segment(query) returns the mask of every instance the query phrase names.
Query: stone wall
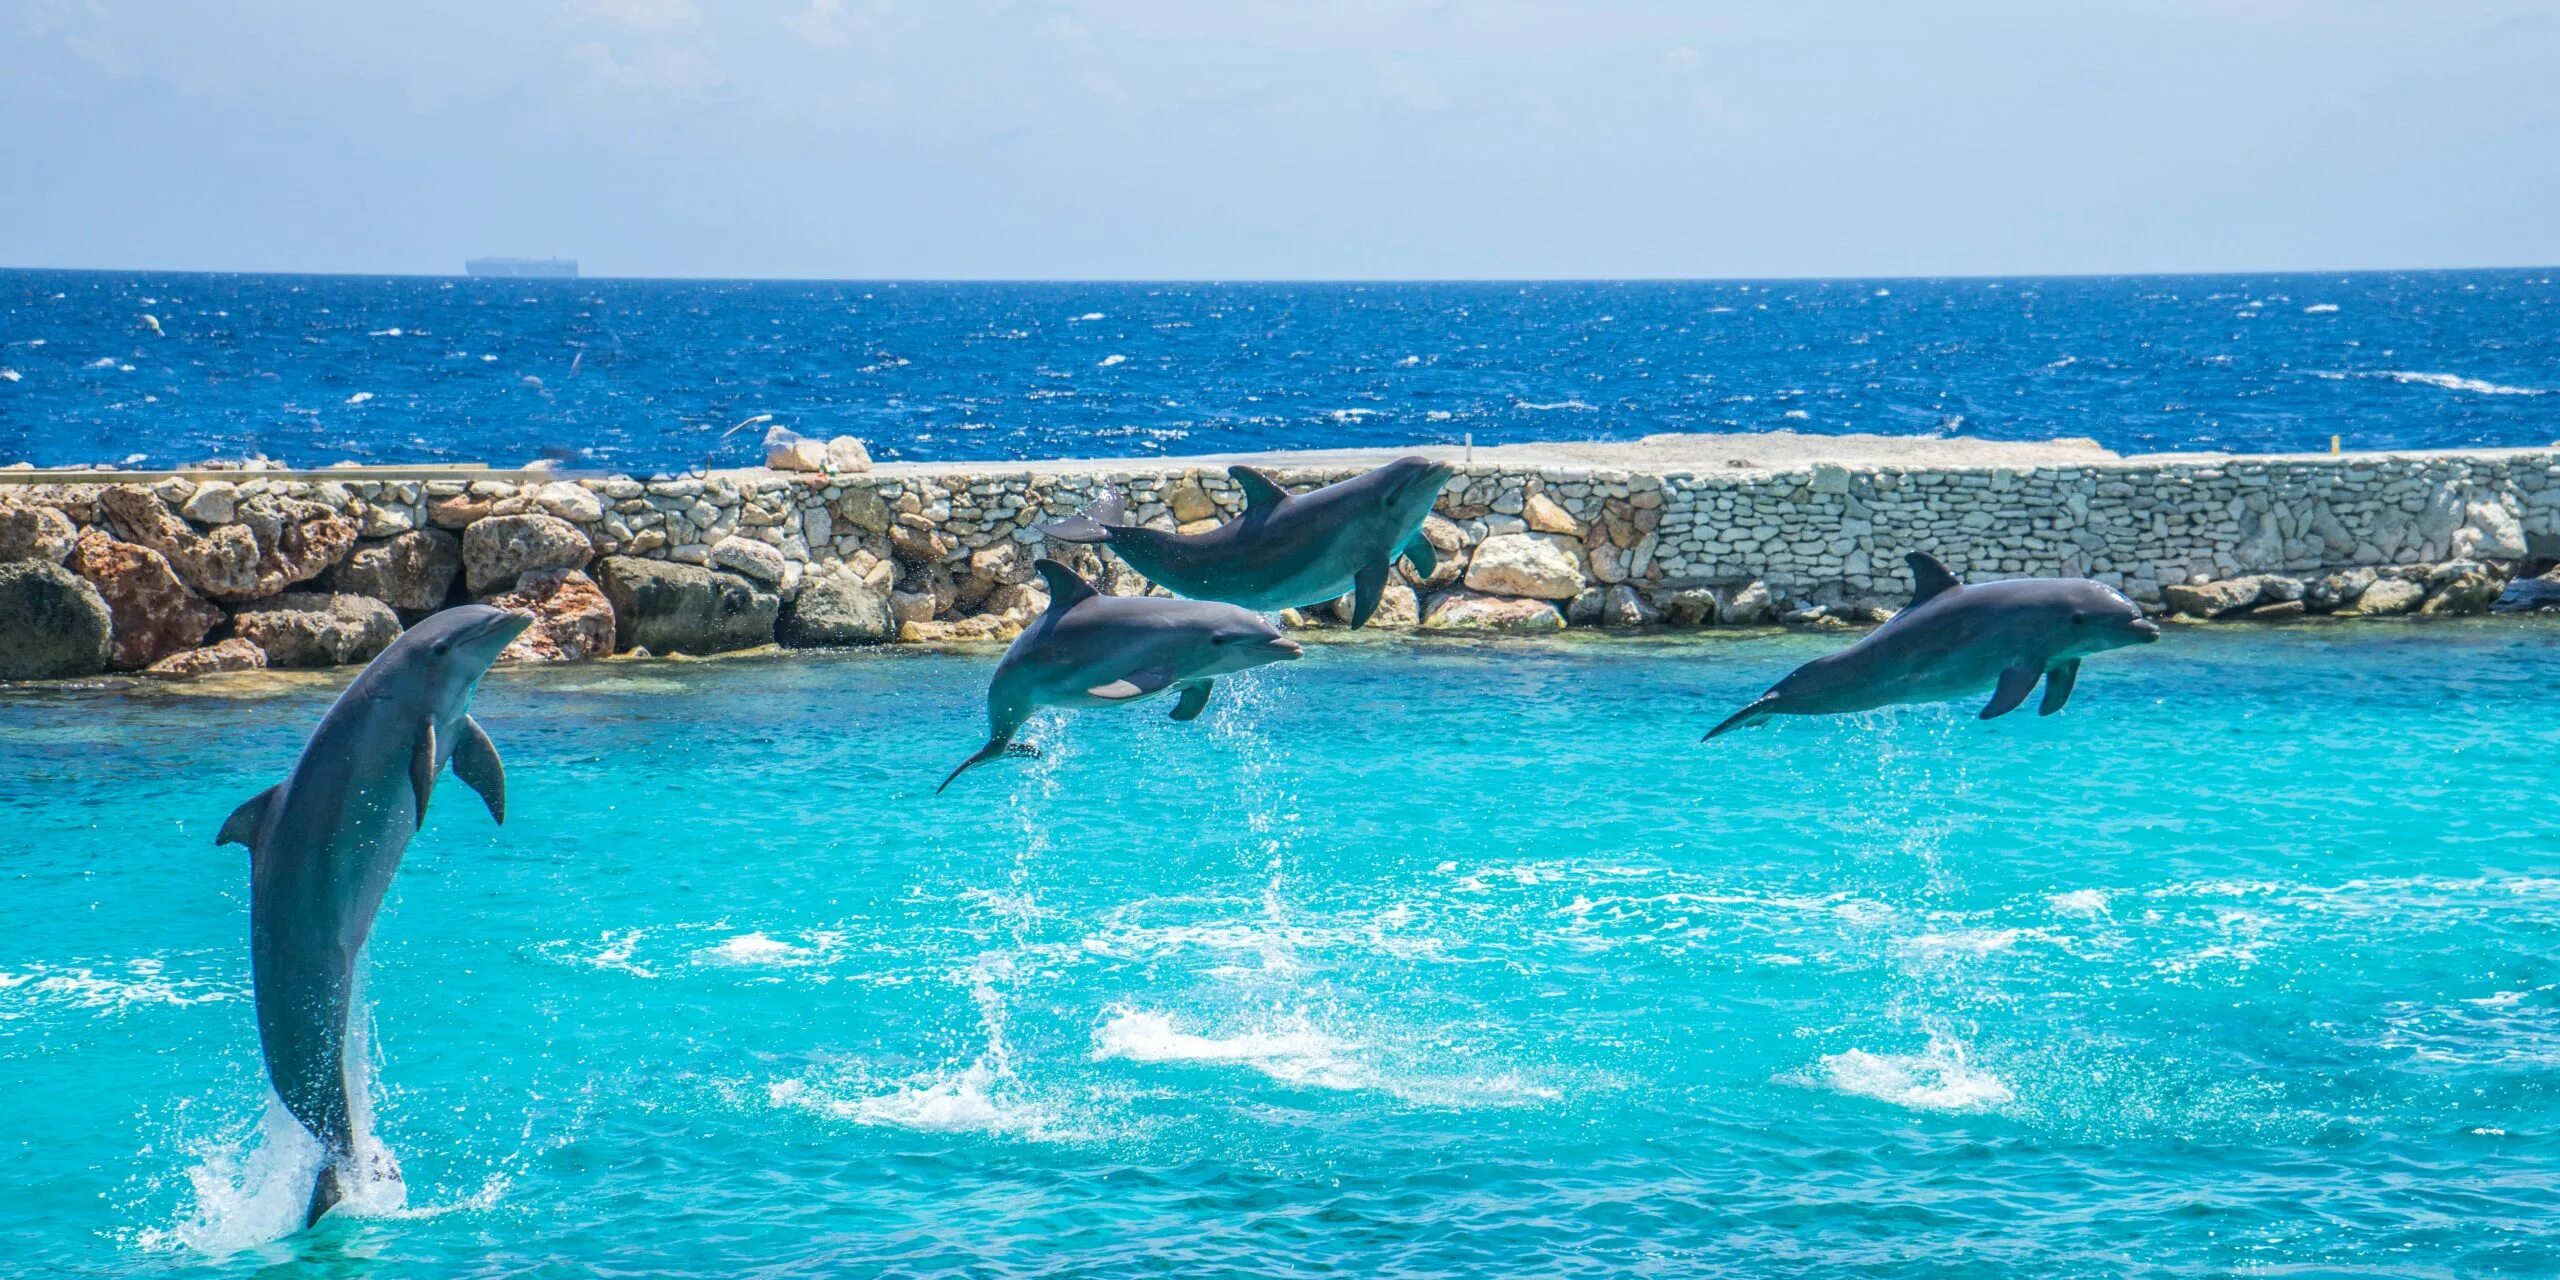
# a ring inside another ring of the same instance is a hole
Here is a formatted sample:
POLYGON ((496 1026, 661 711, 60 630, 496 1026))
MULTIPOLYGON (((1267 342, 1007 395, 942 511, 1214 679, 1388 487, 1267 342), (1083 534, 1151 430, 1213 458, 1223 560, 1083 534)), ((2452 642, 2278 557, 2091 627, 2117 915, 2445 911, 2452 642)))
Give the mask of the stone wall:
MULTIPOLYGON (((1196 531, 1240 513, 1243 496, 1221 470, 1139 460, 1078 469, 977 466, 868 468, 858 455, 813 451, 799 465, 841 470, 721 472, 689 476, 384 478, 242 470, 138 478, 17 476, 0 490, 0 678, 360 662, 432 609, 475 598, 533 610, 541 620, 510 655, 521 660, 572 660, 631 650, 704 652, 772 643, 938 642, 1006 639, 1046 605, 1030 561, 1054 553, 1120 593, 1148 588, 1104 550, 1048 544, 1030 527, 1119 489, 1138 523, 1196 531)), ((2560 557, 2560 450, 2297 458, 2142 458, 2050 467, 1877 466, 1655 474, 1579 467, 1462 466, 1425 529, 1442 562, 1429 581, 1398 580, 1374 625, 1507 629, 1875 621, 1908 596, 1902 554, 1925 549, 1970 578, 2085 572, 2152 606, 2191 617, 2478 611, 2497 599, 2516 571, 2560 557)), ((1353 469, 1279 466, 1278 475, 1299 489, 1351 475, 1353 469)), ((1286 621, 1323 627, 1340 611, 1318 606, 1286 621)))

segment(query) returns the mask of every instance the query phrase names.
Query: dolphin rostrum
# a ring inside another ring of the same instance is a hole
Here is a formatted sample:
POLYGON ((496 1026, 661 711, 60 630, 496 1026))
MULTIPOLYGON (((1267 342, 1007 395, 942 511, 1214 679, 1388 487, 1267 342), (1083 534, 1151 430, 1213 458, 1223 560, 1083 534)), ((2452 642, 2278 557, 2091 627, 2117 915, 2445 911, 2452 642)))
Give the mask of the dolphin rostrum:
POLYGON ((1012 745, 1013 736, 1036 708, 1096 706, 1133 702, 1171 690, 1180 690, 1171 719, 1188 722, 1202 713, 1218 676, 1301 656, 1302 650, 1260 615, 1230 603, 1102 594, 1067 566, 1044 557, 1034 562, 1051 595, 1047 610, 1016 638, 995 669, 988 692, 989 741, 945 777, 938 792, 971 768, 1006 754, 1037 755, 1033 747, 1012 745))
POLYGON ((1243 490, 1247 509, 1237 518, 1203 533, 1184 535, 1130 525, 1122 498, 1114 492, 1073 516, 1040 526, 1041 532, 1067 543, 1104 543, 1145 577, 1184 597, 1224 602, 1263 612, 1306 607, 1354 594, 1353 627, 1363 626, 1377 608, 1396 559, 1409 560, 1418 576, 1428 578, 1436 564, 1436 553, 1419 529, 1455 470, 1417 456, 1403 458, 1356 477, 1301 494, 1290 494, 1272 476, 1246 465, 1231 466, 1227 472, 1243 490))
POLYGON ((532 622, 529 616, 479 604, 438 612, 400 636, 362 671, 324 715, 288 778, 239 806, 221 826, 216 843, 238 843, 251 850, 251 948, 257 1025, 269 1079, 287 1109, 323 1146, 324 1162, 305 1211, 307 1227, 343 1198, 354 1152, 346 1056, 356 964, 405 848, 422 821, 434 782, 445 764, 483 798, 493 818, 504 820, 504 776, 495 748, 468 712, 473 693, 502 650, 532 622))
POLYGON ((1935 557, 1914 552, 1906 558, 1916 581, 1911 605, 1847 649, 1806 663, 1708 733, 1708 739, 1778 714, 1838 714, 1895 704, 1949 700, 1992 688, 1992 696, 1978 718, 1991 719, 2018 708, 2041 679, 2045 689, 2038 714, 2060 712, 2071 694, 2082 657, 2159 639, 2161 629, 2118 591, 2086 578, 2006 580, 1964 585, 1935 557))

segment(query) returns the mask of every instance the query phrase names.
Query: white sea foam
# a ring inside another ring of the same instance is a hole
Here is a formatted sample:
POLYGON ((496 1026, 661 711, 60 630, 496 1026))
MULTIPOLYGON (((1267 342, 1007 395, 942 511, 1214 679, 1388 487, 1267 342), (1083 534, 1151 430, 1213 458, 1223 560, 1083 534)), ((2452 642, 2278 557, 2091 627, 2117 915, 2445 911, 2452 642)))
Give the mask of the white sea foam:
POLYGON ((1993 1111, 2014 1101, 2012 1086, 1993 1073, 1971 1064, 1965 1044, 1950 1035, 1933 1032, 1926 1050, 1918 1054, 1876 1054, 1858 1048, 1823 1057, 1819 1063, 1817 1082, 1844 1094, 1872 1099, 1914 1110, 1955 1113, 1993 1111))
POLYGON ((127 962, 124 974, 102 973, 93 968, 36 966, 22 971, 0 970, 0 993, 9 993, 8 1001, 0 1004, 0 1020, 19 1015, 21 1008, 47 1006, 78 1008, 116 1015, 145 1005, 185 1006, 238 999, 245 994, 238 984, 191 978, 170 978, 158 959, 144 958, 127 962))
POLYGON ((375 398, 372 392, 358 392, 351 395, 344 402, 351 405, 365 403, 375 398))
POLYGON ((860 1092, 847 1097, 801 1080, 785 1080, 766 1086, 770 1104, 862 1124, 934 1132, 969 1132, 1031 1137, 1059 1136, 1055 1127, 1058 1117, 1052 1109, 1032 1101, 1008 1096, 1005 1075, 982 1059, 957 1072, 915 1078, 880 1092, 860 1092))
POLYGON ((1341 1090, 1363 1089, 1377 1083, 1375 1076, 1354 1056, 1358 1047, 1308 1024, 1301 1015, 1290 1017, 1270 1026, 1245 1030, 1227 1037, 1206 1036, 1179 1030, 1169 1015, 1150 1011, 1118 1009, 1095 1035, 1092 1057, 1097 1061, 1116 1058, 1145 1063, 1189 1062, 1243 1065, 1285 1083, 1341 1090))
POLYGON ((1105 314, 1097 311, 1085 313, 1072 318, 1071 322, 1084 322, 1099 321, 1105 318, 1105 314))
POLYGON ((1098 362, 1097 367, 1110 368, 1126 362, 1127 356, 1115 353, 1107 356, 1098 362))
POLYGON ((380 330, 369 331, 368 336, 378 336, 399 337, 404 336, 405 330, 400 327, 392 327, 380 330))
POLYGON ((2535 396, 2551 394, 2552 388, 2512 386, 2454 374, 2403 370, 2340 372, 2319 370, 2314 376, 2334 381, 2352 378, 2379 378, 2410 385, 2424 385, 2444 390, 2484 395, 2535 396))
POLYGON ((101 357, 88 363, 86 367, 96 369, 108 369, 117 367, 117 361, 111 357, 101 357))
POLYGON ((1594 406, 1574 398, 1553 402, 1533 402, 1515 399, 1513 407, 1518 410, 1535 412, 1558 411, 1568 411, 1583 412, 1594 411, 1594 406))
POLYGON ((2049 895, 2046 899, 2048 907, 2058 914, 2086 917, 2096 917, 2108 914, 2109 893, 2100 889, 2080 889, 2049 895))
POLYGON ((21 376, 18 371, 8 368, 0 368, 0 381, 14 383, 21 380, 21 376))
POLYGON ((1797 409, 1787 411, 1781 416, 1788 420, 1809 420, 1809 411, 1797 409))
POLYGON ((1365 408, 1343 408, 1328 411, 1326 416, 1336 422, 1349 423, 1381 415, 1381 410, 1365 408))
POLYGON ((723 963, 753 965, 785 963, 806 958, 811 954, 810 949, 772 938, 760 930, 734 936, 700 953, 704 959, 723 963))
POLYGON ((2303 314, 2328 314, 2337 313, 2341 308, 2336 304, 2322 303, 2307 306, 2303 308, 2303 314))

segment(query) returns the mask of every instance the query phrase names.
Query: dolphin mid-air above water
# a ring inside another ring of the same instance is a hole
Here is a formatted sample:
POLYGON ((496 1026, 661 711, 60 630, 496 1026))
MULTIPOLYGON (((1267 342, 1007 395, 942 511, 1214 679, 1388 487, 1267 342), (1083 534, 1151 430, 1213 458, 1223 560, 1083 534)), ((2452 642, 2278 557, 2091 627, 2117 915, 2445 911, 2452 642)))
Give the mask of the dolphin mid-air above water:
POLYGON ((1978 718, 1991 719, 2018 708, 2041 679, 2045 688, 2038 714, 2052 715, 2066 705, 2084 656, 2159 640, 2160 628, 2118 591, 2086 578, 2004 580, 1965 586, 1935 557, 1915 552, 1906 558, 1916 580, 1911 605, 1854 645, 1803 665, 1705 735, 1709 739, 1778 714, 1838 714, 1903 703, 1942 701, 1993 689, 1978 718))
POLYGON ((1455 469, 1418 456, 1402 458, 1356 477, 1301 494, 1291 494, 1269 475, 1250 466, 1230 466, 1228 473, 1244 491, 1247 510, 1235 519, 1198 535, 1171 533, 1128 524, 1125 504, 1113 493, 1075 515, 1039 527, 1042 533, 1065 542, 1106 544, 1139 573, 1181 596, 1228 603, 1263 612, 1312 606, 1354 594, 1353 628, 1363 626, 1378 606, 1396 559, 1409 560, 1420 577, 1428 578, 1436 566, 1435 551, 1419 530, 1455 469))
POLYGON ((1302 649, 1263 617, 1243 607, 1219 602, 1103 594, 1062 563, 1044 558, 1034 562, 1050 593, 1048 609, 1013 641, 990 680, 987 699, 989 740, 945 778, 937 793, 970 768, 1007 754, 1037 754, 1031 747, 1013 745, 1011 739, 1036 708, 1118 705, 1179 689, 1173 720, 1190 721, 1201 713, 1219 676, 1302 656, 1302 649))
POLYGON ((423 820, 433 783, 447 762, 503 822, 505 776, 494 746, 468 712, 473 694, 499 653, 533 621, 528 615, 468 604, 437 613, 401 635, 363 670, 324 715, 288 778, 242 804, 222 825, 216 843, 239 843, 251 850, 251 947, 257 1025, 270 1080, 289 1113, 321 1142, 325 1158, 306 1209, 307 1227, 343 1198, 355 1151, 346 1057, 356 965, 403 852, 423 820))

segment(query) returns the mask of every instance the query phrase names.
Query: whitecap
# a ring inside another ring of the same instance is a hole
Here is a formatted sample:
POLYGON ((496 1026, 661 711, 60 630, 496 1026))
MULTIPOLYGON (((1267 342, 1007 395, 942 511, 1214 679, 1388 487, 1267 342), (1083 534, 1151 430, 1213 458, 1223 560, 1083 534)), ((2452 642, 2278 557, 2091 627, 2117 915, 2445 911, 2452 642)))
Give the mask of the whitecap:
POLYGON ((1327 411, 1327 417, 1336 422, 1349 423, 1380 415, 1383 411, 1374 409, 1360 408, 1346 408, 1327 411))
POLYGON ((1125 362, 1127 358, 1125 355, 1115 353, 1107 356, 1098 362, 1097 367, 1108 368, 1116 366, 1125 362))
POLYGON ((1099 321, 1105 318, 1105 314, 1097 311, 1085 313, 1072 319, 1071 322, 1086 322, 1099 321))
POLYGON ((21 376, 18 371, 8 368, 0 368, 0 381, 14 383, 21 380, 21 376))
POLYGON ((2010 1104, 2016 1095, 2010 1085, 1995 1074, 1971 1064, 1965 1046, 1952 1036, 1932 1033, 1927 1049, 1920 1054, 1878 1054, 1855 1048, 1820 1059, 1817 1082, 1843 1094, 1872 1099, 1913 1110, 1954 1113, 1991 1111, 2010 1104))
POLYGON ((346 399, 345 403, 352 405, 365 403, 374 398, 374 393, 368 392, 358 392, 351 395, 346 399))
POLYGON ((1526 411, 1593 411, 1594 407, 1573 397, 1562 401, 1550 402, 1532 402, 1515 399, 1513 407, 1517 410, 1526 411))
POLYGON ((88 363, 86 367, 94 369, 108 369, 117 367, 117 361, 111 357, 101 357, 88 363))
POLYGON ((708 962, 741 965, 786 965, 805 962, 817 954, 816 949, 773 938, 760 930, 734 936, 699 953, 699 958, 708 962))
POLYGON ((1781 416, 1788 420, 1809 420, 1809 412, 1801 409, 1787 411, 1781 416))
POLYGON ((2341 308, 2336 304, 2322 303, 2307 306, 2302 309, 2304 314, 2328 314, 2337 313, 2341 308))

